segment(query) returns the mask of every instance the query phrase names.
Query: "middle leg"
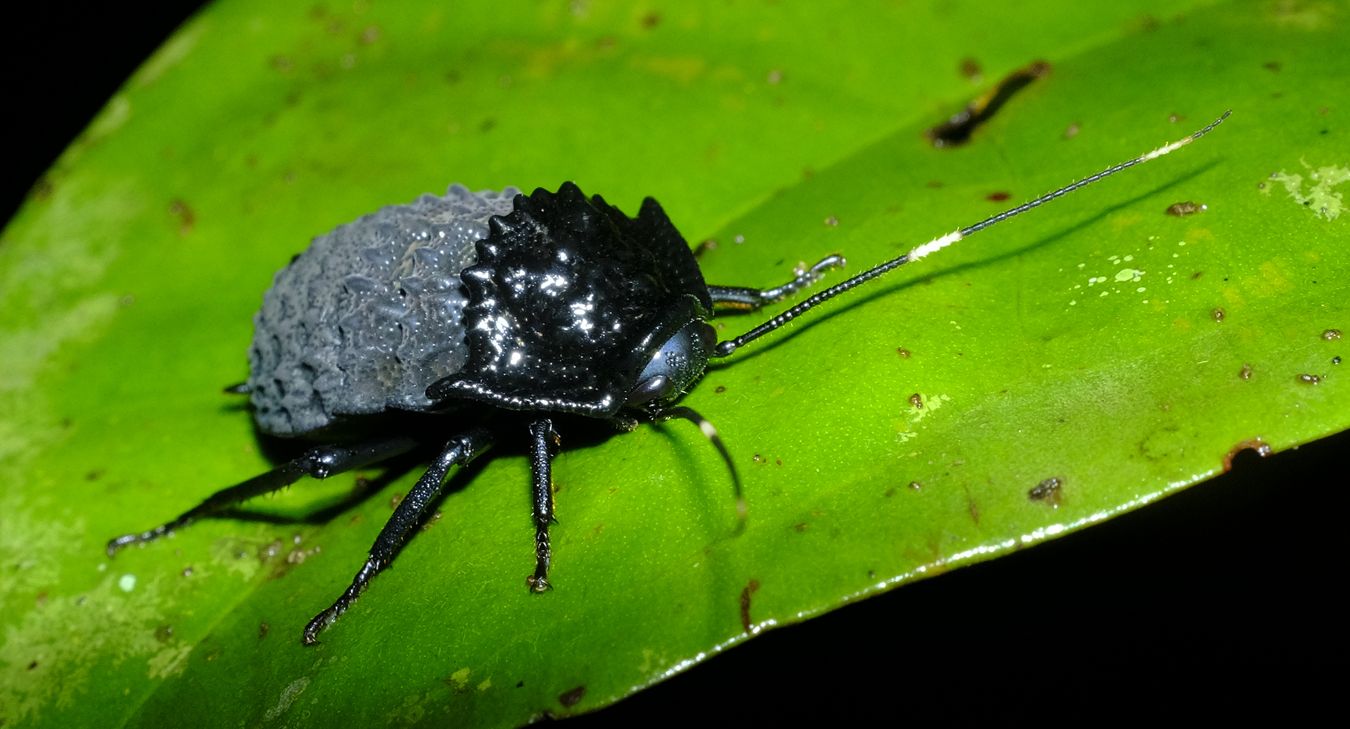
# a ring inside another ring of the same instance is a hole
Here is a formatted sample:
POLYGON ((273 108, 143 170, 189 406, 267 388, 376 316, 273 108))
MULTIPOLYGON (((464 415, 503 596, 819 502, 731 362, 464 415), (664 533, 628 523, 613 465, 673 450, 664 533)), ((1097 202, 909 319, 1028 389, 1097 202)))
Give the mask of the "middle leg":
POLYGON ((425 522, 431 507, 444 488, 449 469, 456 465, 466 465, 493 443, 493 434, 484 428, 475 428, 449 442, 399 504, 371 547, 368 558, 344 593, 329 607, 314 617, 304 629, 302 641, 306 646, 318 643, 318 634, 336 621, 364 591, 372 579, 390 564, 418 527, 425 522))

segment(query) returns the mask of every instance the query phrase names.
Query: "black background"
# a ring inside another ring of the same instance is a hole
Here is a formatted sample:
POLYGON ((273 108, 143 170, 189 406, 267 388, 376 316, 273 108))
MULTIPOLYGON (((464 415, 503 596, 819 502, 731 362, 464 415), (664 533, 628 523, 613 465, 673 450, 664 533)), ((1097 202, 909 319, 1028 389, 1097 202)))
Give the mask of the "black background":
MULTIPOLYGON (((1237 457, 1233 472, 1132 514, 1018 554, 905 587, 795 627, 774 631, 610 709, 572 723, 616 724, 755 723, 786 721, 969 723, 1140 719, 1235 719, 1271 711, 1284 721, 1343 711, 1347 645, 1341 589, 1347 500, 1342 454, 1350 447, 1350 433, 1261 460, 1250 452, 1237 457)), ((10 26, 2 53, 8 125, 0 216, 10 217, 35 181, 138 65, 190 14, 190 3, 138 3, 135 10, 75 9, 48 2, 10 26)))

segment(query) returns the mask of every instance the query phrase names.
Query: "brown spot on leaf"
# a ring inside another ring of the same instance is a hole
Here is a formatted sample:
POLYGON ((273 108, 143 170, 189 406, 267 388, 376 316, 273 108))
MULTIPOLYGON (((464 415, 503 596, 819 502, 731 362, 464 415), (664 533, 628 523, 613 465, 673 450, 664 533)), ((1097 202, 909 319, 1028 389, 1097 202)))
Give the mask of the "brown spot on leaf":
POLYGON ((975 130, 994 115, 1016 93, 1035 80, 1048 74, 1051 68, 1049 62, 1038 60, 1026 66, 1015 70, 1000 81, 994 88, 970 102, 963 110, 953 115, 943 122, 929 129, 926 134, 933 146, 938 148, 959 146, 967 143, 975 130))
POLYGON ((1190 201, 1182 201, 1170 205, 1166 210, 1166 214, 1175 217, 1184 217, 1196 214, 1207 210, 1207 205, 1190 201))
POLYGON ((572 707, 581 701, 585 694, 586 690, 585 685, 581 685, 564 692, 558 696, 559 702, 565 707, 572 707))
POLYGON ((968 56, 961 59, 959 63, 959 72, 961 76, 969 80, 976 81, 980 79, 982 75, 982 68, 977 59, 968 56))
POLYGON ((179 234, 184 235, 191 233, 195 225, 195 213, 187 203, 181 199, 175 199, 170 203, 169 210, 170 214, 177 219, 179 234))
POLYGON ((1044 503, 1055 509, 1059 508, 1062 502, 1062 492, 1063 480, 1058 477, 1050 477, 1040 482, 1027 492, 1030 500, 1044 503))
POLYGON ((1253 369, 1251 365, 1247 363, 1244 363, 1239 372, 1240 379, 1245 380, 1250 380, 1253 374, 1253 369))
POLYGON ((739 603, 741 622, 745 633, 750 634, 754 633, 750 614, 752 598, 753 594, 759 589, 760 583, 755 579, 751 579, 743 589, 740 594, 739 603))
POLYGON ((1008 191, 996 191, 986 195, 985 199, 992 202, 1002 202, 1010 199, 1011 195, 1008 191))
POLYGON ((1322 340, 1333 341, 1340 340, 1342 337, 1342 332, 1338 329, 1330 328, 1323 331, 1321 335, 1322 340))
POLYGON ((1224 309, 1216 306, 1211 312, 1211 317, 1216 323, 1220 323, 1224 321, 1226 317, 1226 313, 1224 309))
POLYGON ((1259 456, 1263 458, 1269 456, 1273 450, 1259 437, 1254 437, 1240 441, 1231 448, 1223 457, 1222 466, 1225 473, 1231 470, 1234 458, 1243 451, 1250 450, 1254 452, 1259 456))

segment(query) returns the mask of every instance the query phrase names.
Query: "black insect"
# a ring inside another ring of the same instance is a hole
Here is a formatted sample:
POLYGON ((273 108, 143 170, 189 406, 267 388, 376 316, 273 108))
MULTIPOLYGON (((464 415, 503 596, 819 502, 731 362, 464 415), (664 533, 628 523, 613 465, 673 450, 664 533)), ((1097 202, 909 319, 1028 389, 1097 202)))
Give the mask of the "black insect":
POLYGON ((376 537, 368 558, 344 593, 304 627, 303 643, 310 644, 349 607, 427 518, 453 466, 467 464, 517 423, 529 433, 537 565, 527 582, 533 591, 549 590, 549 528, 554 519, 550 461, 559 445, 554 419, 581 415, 632 429, 641 421, 678 417, 697 422, 731 466, 731 460, 712 426, 694 411, 675 404, 701 377, 710 359, 722 358, 833 297, 981 230, 1130 167, 1163 155, 1198 139, 1226 119, 1229 113, 1182 139, 942 237, 813 295, 740 336, 719 343, 709 321, 719 311, 754 311, 818 281, 824 270, 844 264, 840 256, 827 257, 775 289, 708 286, 687 244, 655 200, 647 198, 635 219, 566 182, 556 191, 474 193, 455 185, 445 197, 425 196, 409 205, 388 207, 318 238, 277 275, 256 318, 248 381, 231 390, 250 395, 256 422, 263 434, 321 442, 271 471, 215 493, 196 507, 157 528, 112 539, 107 553, 150 540, 308 476, 322 478, 393 458, 430 441, 441 445, 438 454, 376 537))

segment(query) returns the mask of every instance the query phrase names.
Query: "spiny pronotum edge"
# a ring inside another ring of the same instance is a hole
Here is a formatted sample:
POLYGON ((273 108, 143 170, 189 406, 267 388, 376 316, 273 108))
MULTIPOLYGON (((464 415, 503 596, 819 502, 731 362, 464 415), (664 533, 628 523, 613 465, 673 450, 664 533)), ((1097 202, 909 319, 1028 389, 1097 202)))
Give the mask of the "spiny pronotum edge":
POLYGON ((780 314, 737 337, 719 342, 712 353, 714 357, 727 357, 742 346, 782 326, 818 305, 838 295, 889 272, 906 263, 920 260, 981 230, 1042 205, 1126 169, 1168 154, 1198 139, 1216 127, 1230 116, 1232 110, 1227 110, 1211 123, 1187 136, 1129 160, 1109 167, 1102 171, 968 226, 926 242, 898 257, 887 261, 813 295, 780 314))

